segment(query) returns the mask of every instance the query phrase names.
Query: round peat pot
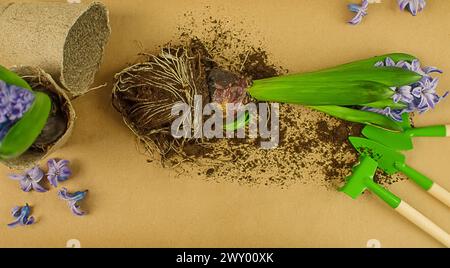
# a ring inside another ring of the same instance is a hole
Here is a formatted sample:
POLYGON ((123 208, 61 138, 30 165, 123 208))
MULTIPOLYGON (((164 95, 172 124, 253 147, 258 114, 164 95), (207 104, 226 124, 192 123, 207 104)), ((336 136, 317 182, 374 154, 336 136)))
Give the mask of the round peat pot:
POLYGON ((76 115, 70 100, 65 91, 58 86, 51 76, 39 68, 22 66, 23 67, 17 67, 12 70, 20 76, 29 84, 35 95, 35 99, 32 105, 20 120, 15 123, 8 131, 6 135, 0 143, 0 162, 11 168, 16 168, 20 169, 27 168, 35 164, 53 152, 58 148, 65 144, 71 134, 76 115))

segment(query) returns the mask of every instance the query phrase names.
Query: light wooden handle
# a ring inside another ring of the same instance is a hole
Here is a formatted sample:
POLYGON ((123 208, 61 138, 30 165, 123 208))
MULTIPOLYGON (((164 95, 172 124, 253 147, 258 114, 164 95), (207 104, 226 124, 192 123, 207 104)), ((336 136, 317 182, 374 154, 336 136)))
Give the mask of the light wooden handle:
POLYGON ((450 137, 450 125, 446 125, 446 136, 449 137, 450 137))
POLYGON ((432 187, 428 190, 428 193, 435 197, 435 198, 439 200, 443 203, 450 207, 450 193, 445 189, 436 183, 434 183, 432 187))
POLYGON ((450 235, 418 211, 405 202, 403 200, 396 209, 397 212, 406 218, 427 233, 440 242, 448 248, 450 248, 450 235))

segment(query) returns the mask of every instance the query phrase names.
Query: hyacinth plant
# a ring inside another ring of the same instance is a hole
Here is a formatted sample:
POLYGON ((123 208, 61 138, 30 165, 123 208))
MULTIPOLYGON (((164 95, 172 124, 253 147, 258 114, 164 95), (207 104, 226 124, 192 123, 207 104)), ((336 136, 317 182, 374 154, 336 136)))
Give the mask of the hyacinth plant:
POLYGON ((29 149, 41 133, 45 126, 51 110, 52 103, 50 97, 46 94, 39 92, 34 92, 28 83, 12 71, 0 66, 0 158, 7 159, 18 157, 29 149))
MULTIPOLYGON (((361 23, 364 17, 368 15, 368 10, 369 4, 380 3, 380 1, 374 0, 362 0, 360 4, 353 3, 348 5, 348 9, 356 15, 349 21, 349 24, 357 25, 361 23)), ((408 10, 414 17, 425 8, 426 4, 426 0, 397 0, 400 9, 403 11, 408 10)))
POLYGON ((439 69, 432 67, 421 67, 419 60, 412 55, 396 53, 372 58, 347 64, 317 72, 284 76, 260 80, 255 80, 247 90, 252 97, 259 101, 273 101, 305 105, 338 118, 354 122, 379 126, 387 129, 400 131, 403 129, 402 114, 416 112, 422 113, 434 108, 448 93, 441 97, 436 92, 438 78, 431 77, 431 73, 442 73, 439 69))

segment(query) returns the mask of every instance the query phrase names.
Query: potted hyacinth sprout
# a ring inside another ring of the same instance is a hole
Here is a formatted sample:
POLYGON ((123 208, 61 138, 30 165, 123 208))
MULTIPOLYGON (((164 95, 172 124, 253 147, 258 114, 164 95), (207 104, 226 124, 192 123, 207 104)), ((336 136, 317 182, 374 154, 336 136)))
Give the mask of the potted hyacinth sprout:
MULTIPOLYGON (((277 102, 304 105, 341 119, 353 122, 373 125, 396 131, 402 130, 402 114, 416 111, 423 112, 435 107, 442 98, 436 92, 438 78, 432 78, 430 74, 441 71, 432 67, 421 67, 417 58, 411 55, 398 53, 379 56, 309 73, 287 75, 267 79, 257 80, 227 71, 213 62, 203 46, 196 39, 187 46, 176 49, 163 49, 162 54, 149 56, 146 61, 129 67, 116 75, 116 82, 113 92, 113 105, 122 114, 125 122, 150 151, 157 150, 163 157, 179 151, 188 142, 197 140, 188 138, 174 139, 171 135, 171 124, 174 119, 170 109, 178 102, 188 103, 191 107, 195 95, 202 95, 204 103, 215 103, 224 108, 226 104, 243 105, 252 102, 277 102)), ((249 121, 248 117, 243 119, 238 117, 235 127, 244 125, 239 120, 249 121)))
POLYGON ((17 74, 5 68, 0 66, 0 160, 7 161, 18 159, 30 150, 44 153, 62 137, 67 130, 67 125, 68 117, 65 111, 65 104, 57 93, 45 87, 42 82, 45 78, 39 79, 39 83, 33 83, 33 86, 17 74))

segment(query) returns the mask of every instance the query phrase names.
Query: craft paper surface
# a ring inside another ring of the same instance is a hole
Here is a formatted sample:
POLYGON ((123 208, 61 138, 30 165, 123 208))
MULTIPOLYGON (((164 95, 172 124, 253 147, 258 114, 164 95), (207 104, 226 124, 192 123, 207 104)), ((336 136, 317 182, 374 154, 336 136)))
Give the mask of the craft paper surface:
MULTIPOLYGON (((108 86, 90 93, 73 101, 78 117, 72 137, 66 146, 53 155, 73 161, 74 177, 63 185, 72 190, 90 190, 87 200, 82 205, 91 213, 85 217, 73 217, 65 203, 57 198, 55 188, 45 194, 21 192, 16 182, 6 178, 10 171, 0 166, 0 247, 65 247, 68 240, 77 239, 83 247, 365 247, 371 238, 380 241, 382 247, 442 247, 439 243, 397 214, 372 195, 368 194, 355 201, 341 193, 316 185, 295 184, 285 189, 275 186, 249 186, 226 183, 208 182, 200 178, 183 176, 148 161, 136 148, 134 138, 111 105, 112 77, 119 71, 135 60, 142 47, 156 53, 159 46, 175 39, 186 12, 198 12, 209 6, 215 16, 239 23, 251 34, 247 37, 251 42, 261 42, 273 61, 293 72, 305 72, 376 55, 394 52, 406 52, 417 56, 427 65, 434 65, 444 69, 440 85, 441 90, 450 89, 450 0, 430 0, 425 10, 416 17, 398 10, 396 1, 385 0, 382 4, 370 6, 369 15, 360 26, 353 27, 344 23, 353 15, 346 10, 347 0, 279 0, 241 1, 131 0, 127 1, 103 0, 110 10, 112 33, 96 85, 108 82, 108 86), (38 223, 32 226, 10 229, 5 225, 12 220, 9 209, 26 202, 33 206, 38 223)), ((415 139, 416 149, 408 154, 410 165, 430 176, 444 187, 450 189, 448 157, 450 152, 450 139, 434 138, 415 139)), ((402 197, 446 230, 450 231, 449 209, 408 181, 404 181, 389 187, 393 192, 402 197)), ((420 126, 450 122, 450 100, 446 100, 434 111, 416 117, 416 124, 420 126)))

